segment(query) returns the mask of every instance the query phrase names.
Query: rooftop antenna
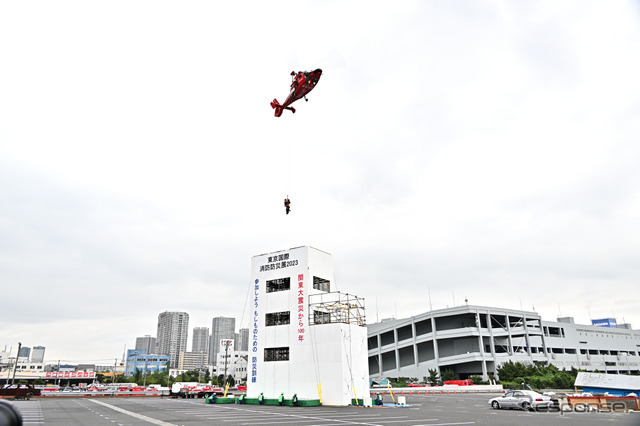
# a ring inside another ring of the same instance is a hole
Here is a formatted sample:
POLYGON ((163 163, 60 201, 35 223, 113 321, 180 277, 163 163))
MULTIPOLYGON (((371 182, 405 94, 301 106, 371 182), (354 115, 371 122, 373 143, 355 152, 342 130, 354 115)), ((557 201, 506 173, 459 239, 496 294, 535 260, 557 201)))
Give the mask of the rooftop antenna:
POLYGON ((465 298, 465 303, 468 307, 468 299, 466 295, 465 298))
POLYGON ((519 299, 521 311, 523 311, 522 300, 521 301, 521 296, 519 296, 519 299))
POLYGON ((380 322, 379 321, 378 308, 377 300, 377 296, 376 299, 376 323, 380 322))
POLYGON ((560 317, 562 316, 561 311, 560 305, 558 301, 558 316, 560 317))
POLYGON ((398 319, 397 310, 397 300, 394 300, 395 308, 395 319, 398 319))
POLYGON ((455 299, 455 295, 453 289, 452 290, 453 305, 455 308, 456 304, 455 299))
POLYGON ((590 321, 592 320, 592 318, 589 306, 587 305, 588 312, 590 321))
POLYGON ((428 283, 428 293, 429 303, 430 311, 432 311, 433 310, 432 305, 430 290, 430 287, 428 283))

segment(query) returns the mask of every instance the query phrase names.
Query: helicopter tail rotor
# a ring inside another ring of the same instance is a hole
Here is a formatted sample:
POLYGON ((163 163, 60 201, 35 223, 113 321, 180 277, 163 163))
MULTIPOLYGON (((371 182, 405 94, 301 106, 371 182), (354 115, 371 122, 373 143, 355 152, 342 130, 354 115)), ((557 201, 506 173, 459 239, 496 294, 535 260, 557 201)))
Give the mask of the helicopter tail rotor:
POLYGON ((282 115, 283 109, 277 99, 274 99, 270 104, 273 109, 275 109, 274 115, 276 116, 274 117, 279 117, 282 115))

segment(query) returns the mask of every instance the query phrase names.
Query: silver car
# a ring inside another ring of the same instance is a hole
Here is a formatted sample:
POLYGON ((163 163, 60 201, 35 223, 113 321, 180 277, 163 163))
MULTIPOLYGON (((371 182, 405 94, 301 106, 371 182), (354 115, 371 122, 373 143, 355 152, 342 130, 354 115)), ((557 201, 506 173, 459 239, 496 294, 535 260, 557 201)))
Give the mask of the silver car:
POLYGON ((488 401, 489 405, 494 409, 506 408, 504 409, 514 408, 527 410, 544 408, 542 409, 548 409, 552 407, 554 403, 550 396, 543 395, 533 391, 527 390, 515 390, 507 392, 501 396, 493 398, 488 401))

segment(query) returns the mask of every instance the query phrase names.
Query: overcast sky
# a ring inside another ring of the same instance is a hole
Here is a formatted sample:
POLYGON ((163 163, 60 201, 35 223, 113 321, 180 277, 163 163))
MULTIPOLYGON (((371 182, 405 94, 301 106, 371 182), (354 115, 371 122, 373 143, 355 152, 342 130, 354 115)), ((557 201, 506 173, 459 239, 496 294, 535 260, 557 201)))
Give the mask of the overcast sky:
POLYGON ((158 313, 170 309, 190 314, 189 348, 193 326, 210 326, 213 316, 236 316, 238 326, 249 326, 245 305, 252 255, 305 245, 333 254, 337 289, 366 298, 368 322, 397 315, 404 317, 464 303, 537 311, 546 321, 569 315, 584 324, 592 318, 615 317, 640 329, 640 2, 622 1, 416 1, 354 2, 72 1, 12 2, 0 0, 0 348, 46 345, 46 360, 113 362, 142 335, 156 333, 158 313), (291 70, 324 69, 321 80, 305 101, 276 119, 268 102, 287 98, 291 70), (289 194, 293 213, 285 215, 282 200, 289 194))

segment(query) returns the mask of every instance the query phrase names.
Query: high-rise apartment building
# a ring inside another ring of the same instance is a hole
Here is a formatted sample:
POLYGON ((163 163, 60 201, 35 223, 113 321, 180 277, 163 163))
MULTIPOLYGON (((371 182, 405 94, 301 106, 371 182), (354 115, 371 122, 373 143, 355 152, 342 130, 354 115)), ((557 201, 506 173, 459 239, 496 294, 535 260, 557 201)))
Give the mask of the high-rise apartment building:
POLYGON ((43 363, 44 361, 44 357, 45 349, 47 349, 43 346, 34 346, 32 350, 31 357, 31 362, 36 363, 43 363))
POLYGON ((209 353, 209 360, 214 363, 218 356, 220 344, 220 340, 226 339, 235 340, 235 318, 221 317, 215 317, 212 321, 212 332, 209 353))
POLYGON ((180 352, 187 352, 187 346, 188 330, 189 316, 187 312, 172 312, 166 311, 158 315, 157 341, 156 344, 156 353, 162 355, 169 355, 170 359, 170 368, 177 368, 178 364, 178 360, 180 352))
POLYGON ((145 335, 144 337, 140 337, 136 338, 135 350, 145 350, 147 354, 156 354, 156 342, 157 344, 156 338, 149 335, 145 335))
POLYGON ((28 361, 30 357, 31 349, 30 347, 21 347, 19 351, 18 356, 19 360, 21 358, 26 360, 27 361, 28 361))
POLYGON ((199 353, 208 353, 209 345, 209 327, 194 327, 193 332, 192 348, 192 352, 199 353))
POLYGON ((244 351, 244 352, 248 351, 249 335, 249 330, 248 328, 244 328, 239 330, 239 341, 235 343, 238 347, 239 352, 240 351, 244 351))

